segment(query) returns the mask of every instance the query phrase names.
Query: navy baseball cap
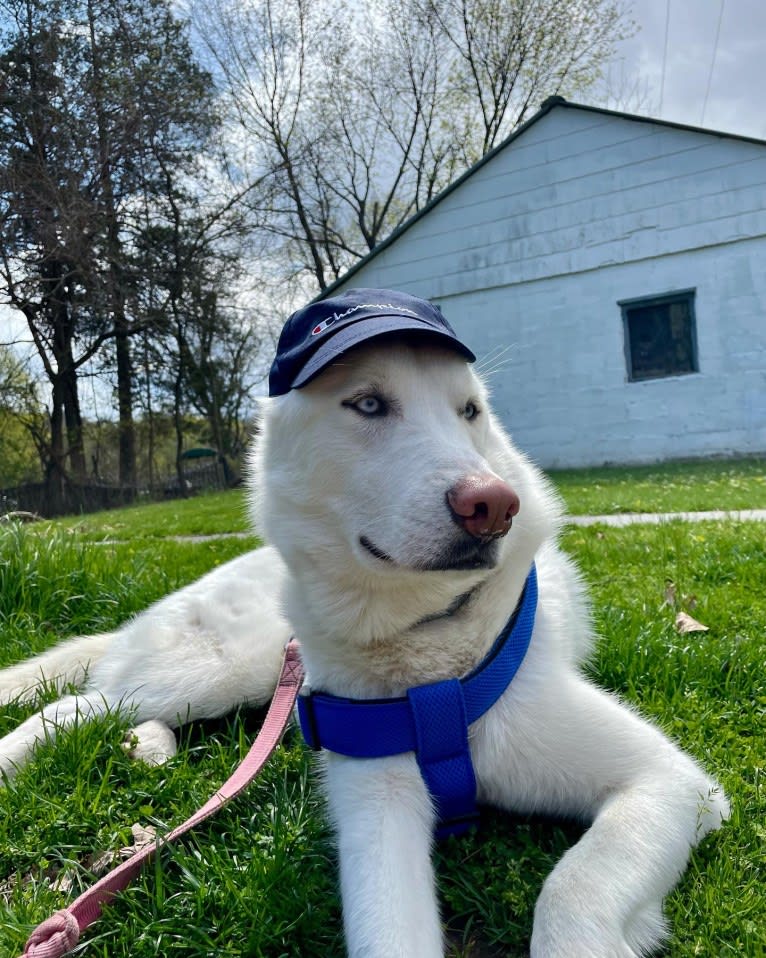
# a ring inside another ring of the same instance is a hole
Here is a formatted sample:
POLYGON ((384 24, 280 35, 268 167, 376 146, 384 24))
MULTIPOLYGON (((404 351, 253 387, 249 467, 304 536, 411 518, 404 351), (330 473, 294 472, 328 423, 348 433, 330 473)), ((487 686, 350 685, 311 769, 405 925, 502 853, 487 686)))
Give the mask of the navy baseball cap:
POLYGON ((387 333, 406 331, 427 334, 446 346, 453 348, 469 362, 475 361, 475 355, 458 338, 438 307, 426 300, 401 292, 384 289, 360 288, 349 290, 321 301, 313 302, 292 314, 282 329, 269 378, 269 396, 278 396, 305 385, 323 369, 355 345, 387 333))

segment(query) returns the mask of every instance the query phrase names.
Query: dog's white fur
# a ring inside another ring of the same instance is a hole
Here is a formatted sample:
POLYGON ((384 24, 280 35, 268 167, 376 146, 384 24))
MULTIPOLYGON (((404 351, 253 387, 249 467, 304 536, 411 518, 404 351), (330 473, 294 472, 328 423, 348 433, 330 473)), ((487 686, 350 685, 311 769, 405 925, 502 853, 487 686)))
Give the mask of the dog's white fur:
MULTIPOLYGON (((715 782, 649 723, 585 679, 577 668, 591 646, 589 614, 576 571, 555 543, 561 507, 541 475, 511 444, 491 414, 484 386, 462 358, 435 345, 371 342, 348 354, 306 387, 265 403, 263 434, 252 459, 256 520, 272 546, 244 555, 158 603, 110 637, 75 640, 0 674, 0 697, 6 699, 46 676, 76 677, 79 662, 92 661, 85 692, 48 706, 0 742, 0 767, 8 775, 27 759, 35 741, 73 720, 121 703, 133 707, 137 720, 176 724, 189 718, 221 714, 242 702, 265 702, 276 682, 281 649, 292 628, 300 638, 311 687, 354 698, 399 695, 415 685, 466 673, 484 656, 516 605, 533 559, 538 569, 540 597, 532 643, 516 678, 495 706, 469 730, 480 801, 517 812, 577 816, 593 823, 545 881, 537 904, 531 946, 533 958, 618 958, 648 954, 664 939, 663 898, 685 868, 691 848, 729 814, 726 799, 715 782), (498 475, 518 493, 522 507, 508 536, 495 544, 484 568, 440 570, 461 530, 450 515, 445 492, 468 475, 498 475), (387 402, 387 415, 369 415, 369 396, 387 402), (470 401, 481 409, 476 419, 463 415, 470 401), (373 554, 361 544, 364 537, 389 559, 373 554), (455 610, 455 599, 470 592, 470 598, 455 610)), ((436 958, 444 953, 431 859, 434 812, 412 753, 384 759, 356 760, 326 754, 325 787, 338 836, 345 929, 349 954, 357 958, 436 958)))

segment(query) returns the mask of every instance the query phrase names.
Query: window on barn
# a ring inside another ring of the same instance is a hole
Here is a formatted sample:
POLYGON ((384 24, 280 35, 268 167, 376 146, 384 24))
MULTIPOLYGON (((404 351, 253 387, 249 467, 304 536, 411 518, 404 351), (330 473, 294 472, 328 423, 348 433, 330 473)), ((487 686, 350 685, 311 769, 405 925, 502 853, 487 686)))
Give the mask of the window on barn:
POLYGON ((645 380, 697 372, 698 368, 694 306, 694 289, 660 296, 618 302, 622 310, 628 377, 630 381, 645 380))

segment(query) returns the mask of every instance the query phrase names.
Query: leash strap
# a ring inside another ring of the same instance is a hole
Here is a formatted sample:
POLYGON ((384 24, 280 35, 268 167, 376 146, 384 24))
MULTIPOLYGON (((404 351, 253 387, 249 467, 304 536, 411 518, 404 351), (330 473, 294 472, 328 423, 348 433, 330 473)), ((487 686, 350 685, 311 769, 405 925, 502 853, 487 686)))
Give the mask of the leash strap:
POLYGON ((525 657, 534 627, 538 595, 536 569, 533 563, 518 606, 486 656, 468 675, 412 688, 402 697, 371 700, 346 698, 320 692, 305 693, 298 698, 298 715, 305 740, 314 749, 324 749, 355 758, 374 758, 414 751, 420 770, 439 814, 438 838, 466 831, 477 818, 475 777, 468 742, 468 727, 492 707, 512 681, 525 657))
POLYGON ((191 829, 211 816, 245 789, 260 772, 278 744, 291 716, 304 676, 297 640, 292 639, 286 647, 278 684, 262 726, 246 757, 227 781, 207 802, 185 822, 116 867, 74 901, 69 907, 54 914, 35 929, 26 944, 22 958, 61 958, 77 944, 81 933, 100 916, 103 906, 130 883, 145 863, 162 847, 175 841, 191 829))

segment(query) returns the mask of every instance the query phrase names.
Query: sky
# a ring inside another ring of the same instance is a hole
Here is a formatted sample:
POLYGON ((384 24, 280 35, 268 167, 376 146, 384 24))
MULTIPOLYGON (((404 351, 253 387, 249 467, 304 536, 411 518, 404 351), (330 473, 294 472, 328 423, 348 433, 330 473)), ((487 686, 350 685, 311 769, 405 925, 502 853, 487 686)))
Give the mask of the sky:
POLYGON ((632 17, 640 28, 634 37, 619 44, 619 61, 612 69, 613 79, 630 78, 624 85, 628 89, 635 78, 639 79, 639 95, 625 109, 667 120, 766 139, 766 2, 762 0, 632 0, 632 17))

